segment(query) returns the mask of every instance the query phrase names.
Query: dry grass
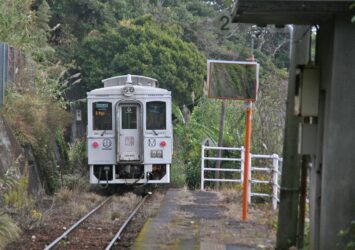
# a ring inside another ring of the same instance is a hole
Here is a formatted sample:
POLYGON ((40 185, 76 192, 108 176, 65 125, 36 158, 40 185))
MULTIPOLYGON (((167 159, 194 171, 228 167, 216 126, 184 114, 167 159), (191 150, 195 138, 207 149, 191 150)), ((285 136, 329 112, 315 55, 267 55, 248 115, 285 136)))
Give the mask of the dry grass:
POLYGON ((227 189, 223 189, 218 193, 219 197, 222 203, 228 203, 226 204, 233 203, 238 203, 242 201, 242 191, 239 189, 235 189, 229 188, 227 189))
MULTIPOLYGON (((98 203, 101 199, 102 201, 102 197, 94 193, 89 192, 85 192, 85 193, 78 194, 82 197, 82 199, 85 203, 94 204, 98 203)), ((79 191, 78 193, 80 193, 79 191)))
POLYGON ((76 217, 74 218, 79 218, 83 216, 87 213, 88 213, 88 209, 86 205, 85 204, 81 204, 77 202, 73 201, 74 202, 69 203, 69 206, 72 211, 72 214, 76 217))
POLYGON ((69 189, 66 187, 62 188, 54 195, 60 200, 64 202, 75 201, 79 201, 84 204, 89 205, 93 204, 94 203, 98 203, 102 198, 102 197, 94 193, 88 192, 84 192, 80 190, 73 190, 69 189))
POLYGON ((274 230, 276 230, 277 220, 278 210, 273 210, 271 204, 260 204, 256 205, 250 206, 249 211, 249 219, 261 225, 266 225, 273 229, 274 230))
POLYGON ((78 190, 71 190, 65 187, 66 188, 61 188, 55 195, 59 202, 65 210, 76 218, 79 218, 83 216, 91 209, 99 203, 101 199, 103 198, 98 195, 93 193, 85 192, 81 192, 78 190))
POLYGON ((125 195, 121 196, 117 196, 113 197, 112 201, 108 206, 110 207, 107 209, 103 209, 100 214, 96 217, 98 220, 108 222, 112 222, 116 220, 124 220, 127 215, 139 202, 141 198, 133 193, 126 193, 125 195))
POLYGON ((63 188, 62 188, 54 195, 62 201, 65 202, 67 202, 73 199, 74 193, 73 191, 65 187, 63 188))
MULTIPOLYGON (((273 210, 271 203, 261 203, 259 204, 255 204, 249 205, 248 214, 248 220, 256 223, 261 225, 265 225, 269 226, 274 229, 276 228, 277 220, 277 210, 273 210)), ((230 218, 241 220, 242 206, 242 194, 243 196, 242 190, 234 189, 223 189, 218 193, 220 201, 226 208, 225 215, 230 218)))
POLYGON ((177 192, 177 195, 178 196, 174 197, 174 201, 181 205, 187 205, 192 204, 194 203, 194 199, 192 195, 190 190, 185 186, 184 187, 181 191, 177 192))

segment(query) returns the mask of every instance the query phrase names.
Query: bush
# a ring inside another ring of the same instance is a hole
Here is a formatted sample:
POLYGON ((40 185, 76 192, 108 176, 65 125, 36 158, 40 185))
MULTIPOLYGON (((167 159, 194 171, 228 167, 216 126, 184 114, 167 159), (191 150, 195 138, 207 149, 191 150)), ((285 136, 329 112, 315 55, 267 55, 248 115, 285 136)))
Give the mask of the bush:
POLYGON ((82 176, 71 174, 67 175, 64 175, 63 178, 63 187, 73 191, 88 191, 90 188, 90 184, 88 181, 88 180, 87 176, 82 177, 82 176))
POLYGON ((18 239, 20 235, 20 228, 15 224, 10 216, 1 211, 0 212, 0 249, 4 249, 5 248, 7 244, 18 239))
POLYGON ((21 176, 18 182, 10 189, 4 194, 4 201, 5 205, 15 210, 16 212, 25 213, 30 210, 33 206, 34 202, 32 198, 29 194, 27 190, 28 188, 28 180, 27 176, 21 176))
MULTIPOLYGON (((185 185, 186 177, 185 170, 185 166, 180 162, 173 162, 173 164, 171 166, 171 185, 174 187, 182 187, 185 185)), ((177 159, 176 161, 178 161, 177 159)))
POLYGON ((186 182, 187 186, 191 189, 195 189, 199 187, 200 187, 201 174, 200 167, 201 167, 200 164, 195 164, 191 162, 190 161, 186 167, 186 182))
POLYGON ((75 141, 74 144, 70 145, 68 153, 69 162, 69 166, 71 170, 71 173, 75 173, 80 174, 82 175, 87 173, 87 155, 86 144, 86 140, 87 139, 83 138, 75 141))
POLYGON ((58 133, 68 124, 70 116, 66 111, 61 108, 59 104, 54 102, 50 99, 39 95, 30 91, 23 94, 13 93, 8 92, 6 98, 6 104, 4 109, 4 113, 8 122, 14 131, 16 136, 22 145, 29 145, 32 147, 35 158, 41 173, 42 179, 47 185, 47 189, 51 194, 59 185, 59 175, 57 165, 57 160, 55 154, 56 141, 54 135, 58 133))

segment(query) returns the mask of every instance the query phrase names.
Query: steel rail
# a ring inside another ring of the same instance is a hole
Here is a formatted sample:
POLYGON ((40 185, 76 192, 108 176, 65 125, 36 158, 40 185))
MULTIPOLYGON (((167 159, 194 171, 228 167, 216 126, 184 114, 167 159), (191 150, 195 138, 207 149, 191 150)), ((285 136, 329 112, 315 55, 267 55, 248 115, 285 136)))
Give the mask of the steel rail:
POLYGON ((120 228, 119 230, 111 241, 107 246, 105 249, 106 250, 110 250, 113 246, 116 241, 120 239, 121 235, 121 234, 133 217, 137 212, 139 209, 143 204, 148 196, 152 194, 152 193, 149 192, 148 194, 144 196, 140 202, 132 212, 130 215, 123 224, 120 228))
POLYGON ((84 221, 99 209, 105 204, 113 197, 111 196, 107 198, 92 210, 84 216, 74 224, 59 237, 50 244, 43 250, 49 250, 53 248, 55 246, 63 239, 66 237, 75 229, 84 221))

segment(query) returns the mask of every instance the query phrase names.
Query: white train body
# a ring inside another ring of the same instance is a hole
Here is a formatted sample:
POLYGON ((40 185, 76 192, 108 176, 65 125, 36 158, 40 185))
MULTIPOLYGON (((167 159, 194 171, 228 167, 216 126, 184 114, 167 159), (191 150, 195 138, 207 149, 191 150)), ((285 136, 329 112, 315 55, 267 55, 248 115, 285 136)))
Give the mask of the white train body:
POLYGON ((87 93, 88 105, 88 131, 87 135, 88 155, 88 162, 90 170, 90 184, 121 184, 144 183, 170 183, 170 166, 172 159, 172 143, 173 139, 171 113, 171 92, 157 87, 157 80, 143 76, 125 75, 103 80, 105 87, 93 90, 87 93))

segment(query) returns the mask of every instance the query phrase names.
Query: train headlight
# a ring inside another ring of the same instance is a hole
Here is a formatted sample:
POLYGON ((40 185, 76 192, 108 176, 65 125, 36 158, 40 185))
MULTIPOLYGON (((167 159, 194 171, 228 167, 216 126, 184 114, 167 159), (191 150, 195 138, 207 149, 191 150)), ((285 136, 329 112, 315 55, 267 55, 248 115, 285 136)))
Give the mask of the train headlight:
POLYGON ((95 148, 95 149, 99 147, 99 143, 95 141, 92 143, 92 147, 95 148))
POLYGON ((167 145, 166 141, 161 141, 160 144, 161 147, 165 147, 167 145))
POLYGON ((157 151, 155 150, 151 150, 151 158, 156 158, 157 156, 157 151))

